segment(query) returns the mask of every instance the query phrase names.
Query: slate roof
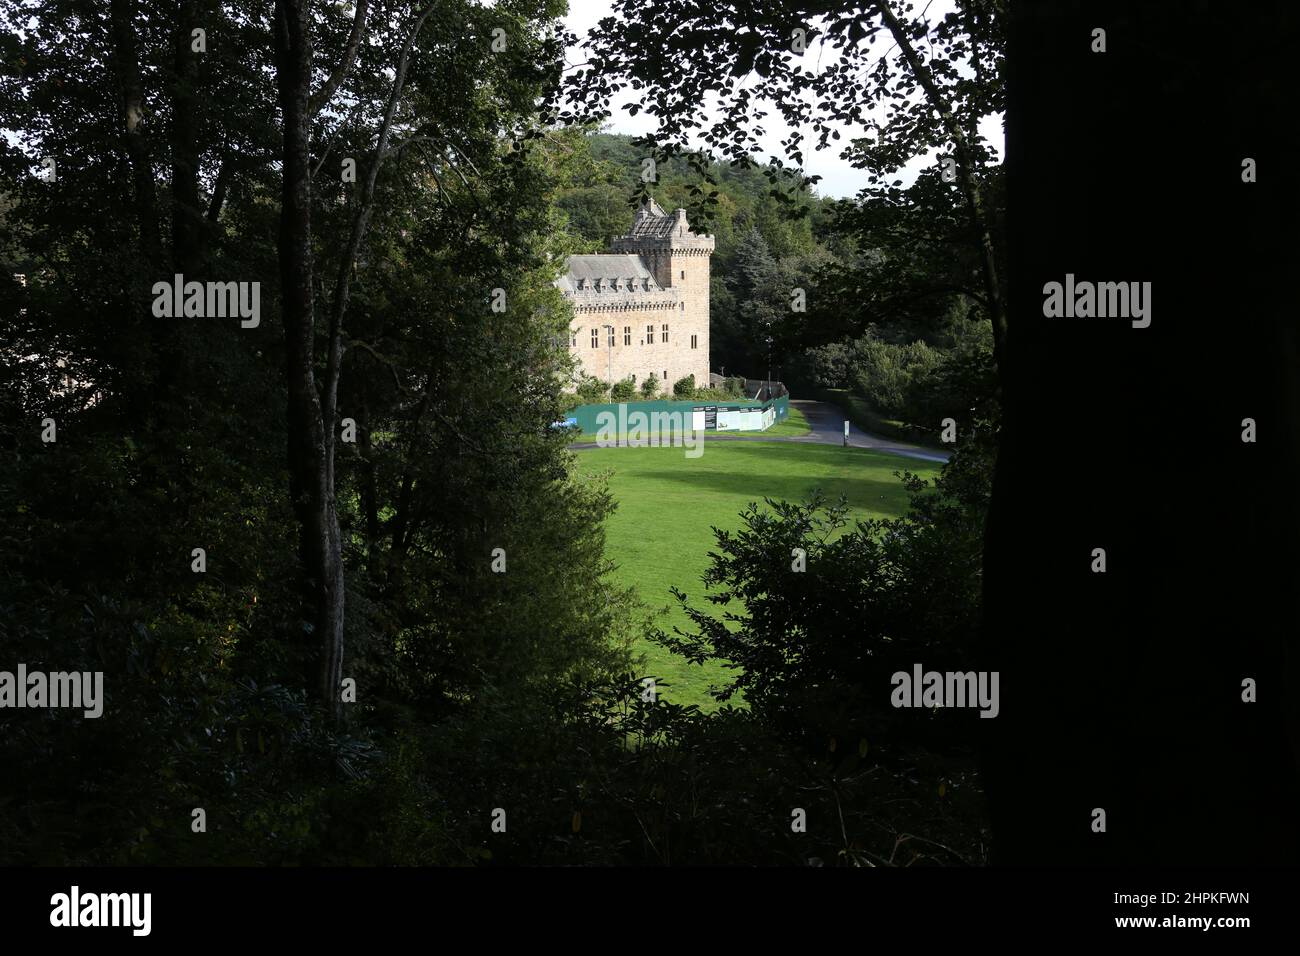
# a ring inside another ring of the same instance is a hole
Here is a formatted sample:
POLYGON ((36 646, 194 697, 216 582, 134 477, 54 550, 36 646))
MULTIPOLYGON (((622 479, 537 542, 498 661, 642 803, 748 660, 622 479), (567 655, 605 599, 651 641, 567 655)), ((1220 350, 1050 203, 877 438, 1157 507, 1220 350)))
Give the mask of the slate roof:
POLYGON ((653 199, 641 207, 636 214, 629 234, 630 238, 666 238, 670 236, 677 223, 675 216, 670 216, 653 199))
POLYGON ((657 292, 662 291, 640 256, 629 254, 572 255, 567 261, 567 273, 559 278, 557 283, 564 293, 595 292, 595 281, 601 279, 601 292, 614 291, 614 282, 617 281, 617 291, 657 292), (579 280, 583 286, 579 290, 579 280))

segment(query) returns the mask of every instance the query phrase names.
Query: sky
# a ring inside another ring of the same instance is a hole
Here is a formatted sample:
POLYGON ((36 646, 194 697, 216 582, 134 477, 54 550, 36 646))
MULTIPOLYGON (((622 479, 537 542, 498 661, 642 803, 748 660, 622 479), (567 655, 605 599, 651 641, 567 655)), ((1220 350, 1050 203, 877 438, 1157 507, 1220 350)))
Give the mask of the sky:
MULTIPOLYGON (((841 146, 832 142, 830 148, 820 151, 812 150, 813 137, 810 129, 804 167, 805 174, 822 176, 816 188, 821 195, 837 198, 851 197, 867 184, 868 174, 838 157, 841 146)), ((637 100, 636 91, 624 90, 612 103, 609 132, 635 135, 651 132, 656 127, 655 119, 643 113, 630 118, 622 107, 637 100)), ((601 18, 611 15, 611 0, 569 0, 569 15, 564 19, 568 29, 582 38, 601 18)), ((776 108, 768 103, 764 125, 768 134, 759 142, 773 155, 782 155, 780 141, 789 136, 791 129, 776 108)), ((994 114, 981 121, 980 130, 1001 156, 1003 148, 1002 115, 994 114)), ((935 22, 953 9, 950 0, 932 0, 924 9, 930 22, 935 22)), ((918 157, 896 176, 906 185, 914 179, 918 171, 934 158, 918 157)), ((809 48, 807 56, 821 55, 823 63, 830 63, 834 51, 815 45, 809 48)), ((865 134, 861 127, 840 126, 844 141, 865 134)), ((576 63, 584 59, 576 46, 567 53, 568 62, 576 63)), ((874 119, 884 121, 883 111, 871 113, 874 119)))

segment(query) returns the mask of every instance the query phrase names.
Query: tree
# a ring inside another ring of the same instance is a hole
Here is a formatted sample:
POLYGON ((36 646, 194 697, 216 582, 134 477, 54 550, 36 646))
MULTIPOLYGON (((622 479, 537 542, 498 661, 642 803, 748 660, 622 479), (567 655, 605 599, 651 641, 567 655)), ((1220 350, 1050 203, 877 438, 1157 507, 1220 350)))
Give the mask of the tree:
MULTIPOLYGON (((567 251, 554 198, 578 176, 581 151, 559 130, 538 134, 536 99, 559 63, 550 1, 503 10, 453 3, 419 33, 385 151, 378 148, 400 57, 420 11, 392 10, 361 29, 350 11, 285 5, 280 23, 263 7, 233 5, 206 13, 207 59, 191 49, 191 7, 114 3, 115 20, 76 0, 55 10, 4 5, 0 44, 13 72, 0 83, 0 126, 19 133, 0 142, 0 257, 5 259, 0 297, 0 441, 7 453, 0 488, 13 510, 0 538, 0 638, 25 661, 106 673, 113 717, 101 735, 35 710, 0 741, 5 766, 57 751, 66 757, 48 774, 4 779, 0 803, 22 808, 22 828, 0 813, 4 859, 109 862, 323 862, 369 796, 390 804, 428 797, 400 758, 401 734, 494 697, 579 677, 598 680, 626 667, 631 598, 609 583, 600 521, 613 505, 599 482, 571 480, 560 414, 570 315, 552 282, 567 251), (152 286, 182 266, 188 279, 245 280, 261 289, 260 326, 243 329, 236 317, 155 317, 152 286), (219 845, 150 822, 202 797, 235 808, 219 845), (301 593, 313 541, 304 548, 304 511, 320 556, 340 555, 348 597, 301 593), (333 721, 338 692, 322 674, 341 649, 361 690, 345 729, 333 721), (307 46, 298 16, 309 20, 317 83, 303 107, 307 46), (288 460, 308 494, 292 503, 285 484, 286 447, 310 446, 288 460), (319 607, 342 615, 346 649, 316 622, 319 607), (95 828, 66 825, 87 798, 103 811, 95 828), (463 42, 507 29, 508 50, 463 42), (286 142, 276 101, 282 93, 295 116, 286 142), (297 420, 289 412, 288 372, 299 373, 297 420), (58 442, 42 442, 42 418, 57 420, 58 442), (494 548, 510 562, 508 575, 492 571, 494 548), (42 156, 56 160, 58 179, 45 182, 42 156), (339 174, 345 158, 356 159, 356 183, 339 174), (503 291, 507 312, 490 311, 494 289, 503 291)), ((404 845, 413 828, 395 813, 385 837, 404 845)))
POLYGON ((767 356, 766 338, 775 332, 788 310, 785 291, 781 288, 779 268, 758 228, 751 228, 736 248, 733 268, 727 278, 727 284, 735 303, 735 328, 722 330, 719 357, 725 364, 746 369, 752 374, 765 367, 767 356))
POLYGON ((632 400, 636 393, 636 387, 631 376, 630 376, 615 383, 611 391, 611 400, 614 402, 626 402, 632 400))
POLYGON ((892 674, 921 660, 939 670, 966 670, 980 625, 982 536, 992 474, 993 444, 987 431, 979 440, 967 443, 932 484, 907 473, 903 476, 909 495, 909 511, 900 518, 848 522, 844 502, 830 503, 817 494, 804 504, 770 501, 744 509, 740 531, 716 531, 716 549, 702 581, 711 610, 679 588, 673 592, 694 627, 656 635, 656 640, 691 663, 723 662, 734 676, 715 696, 722 702, 741 694, 756 713, 802 744, 819 749, 829 736, 848 741, 863 737, 891 751, 920 743, 931 747, 970 746, 970 737, 945 721, 917 720, 915 713, 890 708, 887 694, 892 674))
MULTIPOLYGON (((303 529, 303 559, 314 631, 321 648, 318 692, 323 703, 340 713, 338 688, 342 668, 345 598, 343 543, 337 506, 336 461, 340 380, 352 339, 345 330, 355 276, 366 247, 370 223, 399 199, 381 172, 392 166, 408 177, 417 161, 441 195, 446 193, 446 177, 454 176, 468 187, 470 175, 479 176, 468 141, 488 133, 481 125, 462 127, 458 137, 450 132, 452 116, 440 114, 434 105, 445 103, 448 73, 466 67, 463 58, 454 65, 449 36, 421 37, 437 3, 367 25, 365 3, 358 3, 344 49, 323 89, 312 95, 312 33, 329 14, 314 15, 306 0, 280 0, 276 9, 277 74, 284 125, 282 212, 280 244, 290 421, 290 489, 303 529), (313 214, 326 197, 346 200, 341 220, 333 219, 346 238, 331 251, 332 293, 327 299, 315 290, 313 214), (357 173, 353 189, 346 175, 325 190, 312 176, 324 164, 336 139, 352 155, 357 173), (323 376, 317 383, 316 309, 319 301, 329 318, 321 344, 323 376), (340 93, 351 109, 322 110, 340 93), (327 144, 316 160, 309 147, 313 140, 327 144), (362 69, 350 70, 359 57, 362 69)), ((475 44, 472 54, 479 66, 468 75, 467 85, 499 86, 485 113, 516 112, 559 61, 554 38, 533 31, 529 13, 460 10, 464 21, 488 36, 493 25, 513 36, 500 55, 487 44, 475 44)), ((544 2, 532 15, 544 19, 553 14, 544 2)))

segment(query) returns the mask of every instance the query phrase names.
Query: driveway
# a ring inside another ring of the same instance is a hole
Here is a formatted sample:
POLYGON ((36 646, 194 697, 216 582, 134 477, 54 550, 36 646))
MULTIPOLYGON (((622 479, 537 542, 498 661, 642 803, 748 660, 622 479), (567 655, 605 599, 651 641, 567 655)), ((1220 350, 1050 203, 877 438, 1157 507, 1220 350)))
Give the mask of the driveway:
MULTIPOLYGON (((841 408, 835 405, 818 401, 791 399, 790 405, 802 411, 813 432, 810 436, 788 438, 784 440, 833 444, 843 444, 844 424, 847 417, 841 408)), ((892 439, 885 438, 862 431, 850 422, 849 429, 849 446, 867 448, 893 454, 936 462, 948 462, 950 453, 892 439)))

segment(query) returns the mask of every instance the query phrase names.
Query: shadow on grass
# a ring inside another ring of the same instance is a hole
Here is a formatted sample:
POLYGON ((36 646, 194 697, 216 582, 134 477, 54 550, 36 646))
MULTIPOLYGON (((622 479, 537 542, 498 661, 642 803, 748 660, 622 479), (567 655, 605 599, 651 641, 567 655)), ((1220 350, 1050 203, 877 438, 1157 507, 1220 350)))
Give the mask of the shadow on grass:
POLYGON ((716 492, 732 494, 759 504, 764 498, 804 503, 816 488, 832 502, 843 493, 851 506, 892 513, 901 513, 907 500, 901 482, 892 478, 887 480, 856 477, 835 477, 827 476, 807 477, 783 475, 723 475, 702 471, 666 470, 640 472, 643 477, 703 488, 716 492))
POLYGON ((637 477, 692 486, 717 493, 733 495, 757 502, 769 498, 803 502, 818 487, 832 501, 844 493, 852 505, 893 512, 901 511, 907 499, 901 480, 892 472, 910 470, 923 474, 934 469, 917 469, 913 460, 853 449, 796 447, 792 449, 782 445, 748 446, 733 445, 727 449, 728 464, 734 466, 736 458, 748 459, 753 463, 747 468, 712 469, 706 461, 699 467, 637 468, 637 477), (843 473, 826 473, 818 464, 831 468, 851 468, 843 473))

